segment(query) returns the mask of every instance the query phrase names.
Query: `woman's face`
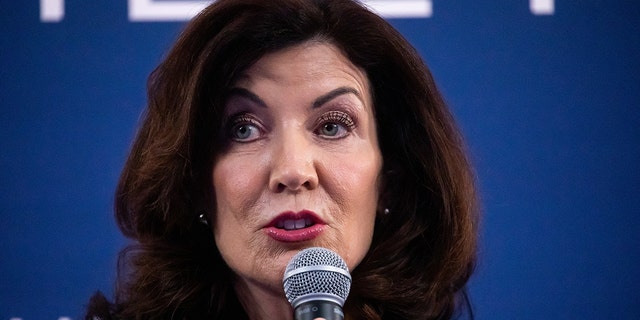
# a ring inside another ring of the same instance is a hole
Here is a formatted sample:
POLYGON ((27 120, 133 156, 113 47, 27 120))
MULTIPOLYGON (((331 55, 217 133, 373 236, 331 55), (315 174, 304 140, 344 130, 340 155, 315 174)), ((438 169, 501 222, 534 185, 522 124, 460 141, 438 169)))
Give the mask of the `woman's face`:
POLYGON ((370 246, 377 206, 379 177, 383 160, 378 145, 370 90, 366 74, 352 64, 334 45, 311 41, 263 57, 243 74, 234 85, 226 102, 225 129, 228 146, 215 160, 212 177, 217 208, 213 226, 216 243, 225 261, 246 284, 281 292, 284 269, 292 256, 304 247, 321 246, 334 250, 344 259, 351 270, 359 264, 370 246))

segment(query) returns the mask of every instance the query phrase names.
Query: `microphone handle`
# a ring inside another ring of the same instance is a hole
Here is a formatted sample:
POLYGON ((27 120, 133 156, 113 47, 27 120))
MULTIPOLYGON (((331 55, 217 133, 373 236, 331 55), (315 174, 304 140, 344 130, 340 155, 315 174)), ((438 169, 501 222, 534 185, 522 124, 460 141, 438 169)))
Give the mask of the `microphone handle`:
POLYGON ((330 320, 344 320, 344 314, 341 306, 335 303, 329 301, 321 300, 313 300, 302 303, 295 308, 295 320, 313 320, 319 318, 330 320))

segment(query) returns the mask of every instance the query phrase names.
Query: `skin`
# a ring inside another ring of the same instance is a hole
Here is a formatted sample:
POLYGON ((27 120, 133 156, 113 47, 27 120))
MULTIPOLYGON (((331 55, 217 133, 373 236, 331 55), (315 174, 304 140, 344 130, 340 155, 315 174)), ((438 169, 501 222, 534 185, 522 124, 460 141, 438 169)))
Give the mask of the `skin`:
POLYGON ((216 213, 212 226, 217 246, 227 264, 238 276, 236 290, 251 319, 292 319, 292 310, 284 295, 282 281, 284 270, 291 257, 301 249, 313 246, 326 247, 338 253, 352 270, 361 262, 371 243, 378 199, 382 159, 377 139, 371 94, 366 74, 350 62, 336 46, 325 42, 310 41, 265 56, 247 70, 236 83, 226 104, 226 130, 229 146, 215 161, 212 172, 216 203, 216 213), (267 225, 283 212, 299 212, 303 210, 313 211, 325 224, 314 239, 292 242, 274 240, 266 230, 267 225))

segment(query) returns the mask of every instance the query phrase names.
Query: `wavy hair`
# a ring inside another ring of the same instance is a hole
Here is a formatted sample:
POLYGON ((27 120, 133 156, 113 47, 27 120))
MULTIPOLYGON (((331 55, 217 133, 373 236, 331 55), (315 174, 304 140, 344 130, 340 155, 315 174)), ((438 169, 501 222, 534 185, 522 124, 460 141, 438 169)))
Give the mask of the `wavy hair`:
POLYGON ((477 207, 473 173, 458 129, 428 69, 414 48, 387 22, 354 0, 219 0, 205 9, 188 24, 166 58, 151 74, 148 84, 148 107, 117 187, 115 202, 115 215, 121 231, 134 242, 120 254, 115 301, 109 304, 100 293, 92 297, 87 317, 134 319, 214 319, 237 318, 244 313, 233 289, 234 275, 218 253, 210 228, 197 222, 197 215, 207 210, 215 215, 214 191, 209 178, 216 156, 224 151, 220 130, 225 94, 241 73, 266 54, 310 40, 323 41, 335 45, 356 65, 366 71, 372 89, 377 132, 384 163, 379 208, 389 208, 390 214, 377 213, 372 246, 354 273, 351 293, 345 305, 346 317, 362 319, 450 319, 468 303, 464 288, 473 270, 476 257, 477 207))

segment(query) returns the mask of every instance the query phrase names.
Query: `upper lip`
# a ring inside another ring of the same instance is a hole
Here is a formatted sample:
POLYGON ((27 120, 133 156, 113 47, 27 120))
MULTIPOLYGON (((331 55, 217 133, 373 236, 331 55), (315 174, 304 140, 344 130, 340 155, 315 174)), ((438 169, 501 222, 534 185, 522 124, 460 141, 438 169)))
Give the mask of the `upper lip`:
POLYGON ((324 224, 324 222, 318 215, 311 211, 307 210, 302 210, 298 212, 288 211, 280 213, 280 214, 268 223, 266 227, 273 227, 281 229, 298 229, 312 225, 317 224, 324 224), (304 226, 301 224, 304 223, 304 226))

